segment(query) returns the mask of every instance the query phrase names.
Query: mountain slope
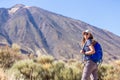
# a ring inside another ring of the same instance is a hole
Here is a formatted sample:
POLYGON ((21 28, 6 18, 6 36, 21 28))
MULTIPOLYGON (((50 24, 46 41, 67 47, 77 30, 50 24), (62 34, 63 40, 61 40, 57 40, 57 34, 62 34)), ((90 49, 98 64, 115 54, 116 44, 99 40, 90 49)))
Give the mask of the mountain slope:
POLYGON ((82 22, 83 21, 73 19, 60 15, 47 11, 37 7, 29 7, 24 5, 18 4, 8 9, 4 8, 1 8, 0 11, 0 42, 5 41, 9 44, 16 43, 20 45, 23 49, 27 50, 31 50, 36 53, 40 51, 42 51, 43 54, 50 54, 56 57, 57 58, 82 58, 79 56, 81 56, 79 52, 80 48, 81 48, 79 44, 81 40, 82 37, 81 32, 87 29, 91 30, 96 40, 100 42, 102 45, 104 52, 104 56, 105 62, 112 61, 110 60, 120 59, 120 45, 119 47, 120 41, 120 37, 108 31, 101 29, 98 28, 86 23, 82 22))

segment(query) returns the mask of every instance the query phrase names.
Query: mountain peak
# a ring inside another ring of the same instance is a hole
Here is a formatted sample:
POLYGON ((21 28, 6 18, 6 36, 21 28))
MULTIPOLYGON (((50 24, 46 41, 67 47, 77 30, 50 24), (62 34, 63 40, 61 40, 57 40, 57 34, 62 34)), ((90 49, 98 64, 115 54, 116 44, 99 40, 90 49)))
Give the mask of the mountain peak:
POLYGON ((17 4, 15 5, 9 9, 9 14, 13 14, 14 13, 21 8, 29 8, 29 6, 26 6, 22 4, 17 4))
POLYGON ((21 8, 26 6, 22 4, 21 4, 17 4, 12 7, 13 8, 21 8))

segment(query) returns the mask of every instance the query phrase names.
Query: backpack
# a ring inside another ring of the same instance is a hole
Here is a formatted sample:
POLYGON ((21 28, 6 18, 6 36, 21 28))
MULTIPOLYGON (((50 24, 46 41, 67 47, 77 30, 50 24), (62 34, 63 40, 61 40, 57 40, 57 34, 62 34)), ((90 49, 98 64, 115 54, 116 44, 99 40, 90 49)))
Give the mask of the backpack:
POLYGON ((93 62, 97 63, 101 63, 102 62, 103 54, 102 47, 101 46, 97 41, 94 46, 95 50, 95 53, 91 55, 90 54, 90 58, 93 62))

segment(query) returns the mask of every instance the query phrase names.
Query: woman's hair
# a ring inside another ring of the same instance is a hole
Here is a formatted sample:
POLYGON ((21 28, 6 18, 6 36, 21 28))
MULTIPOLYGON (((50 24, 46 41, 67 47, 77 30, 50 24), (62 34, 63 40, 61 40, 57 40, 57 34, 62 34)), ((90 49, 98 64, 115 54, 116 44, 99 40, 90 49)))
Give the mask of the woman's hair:
MULTIPOLYGON (((94 39, 92 34, 90 33, 89 32, 90 35, 88 39, 91 39, 92 41, 93 46, 96 42, 94 39)), ((85 39, 86 38, 82 37, 81 45, 83 46, 85 43, 85 39)))

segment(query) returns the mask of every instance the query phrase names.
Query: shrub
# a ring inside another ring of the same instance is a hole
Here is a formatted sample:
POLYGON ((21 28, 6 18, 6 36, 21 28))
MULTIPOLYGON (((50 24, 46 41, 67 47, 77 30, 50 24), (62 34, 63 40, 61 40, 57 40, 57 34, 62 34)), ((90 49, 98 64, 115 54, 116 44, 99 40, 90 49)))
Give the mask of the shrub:
POLYGON ((80 80, 81 78, 81 72, 80 71, 82 70, 80 70, 74 66, 67 66, 69 67, 65 67, 65 68, 61 73, 63 77, 63 80, 80 80))
POLYGON ((63 80, 63 76, 62 73, 61 75, 62 71, 64 71, 65 67, 65 63, 62 61, 56 61, 53 63, 54 73, 54 80, 63 80))
POLYGON ((4 71, 2 71, 4 70, 0 68, 0 80, 8 80, 6 75, 4 71))
POLYGON ((55 60, 54 59, 52 56, 48 55, 41 55, 43 56, 38 56, 36 60, 37 62, 41 64, 51 63, 55 60))
POLYGON ((98 70, 99 78, 101 80, 120 80, 119 73, 120 75, 120 69, 119 71, 120 68, 119 68, 116 66, 109 64, 110 65, 106 64, 102 64, 100 68, 99 66, 99 72, 98 70))
POLYGON ((73 60, 71 64, 71 59, 69 64, 67 63, 65 63, 61 61, 56 62, 53 64, 54 66, 55 75, 54 78, 55 76, 54 80, 80 80, 81 78, 81 71, 79 67, 78 66, 78 62, 77 64, 75 60, 75 63, 73 60))
POLYGON ((9 68, 13 65, 13 63, 16 61, 22 59, 23 56, 19 53, 15 52, 12 48, 6 47, 2 47, 4 48, 0 48, 0 67, 2 68, 6 68, 4 69, 9 68))
POLYGON ((17 44, 15 43, 12 44, 12 49, 17 52, 19 52, 21 47, 17 44))
POLYGON ((18 62, 14 64, 10 71, 10 73, 11 71, 14 76, 14 79, 12 80, 22 80, 20 79, 27 80, 42 80, 43 72, 43 70, 40 64, 35 63, 31 60, 21 60, 23 61, 18 61, 18 62))
MULTIPOLYGON (((12 79, 10 80, 80 80, 82 75, 83 65, 79 62, 75 60, 68 60, 68 62, 60 61, 54 61, 54 58, 53 57, 44 55, 45 56, 41 56, 37 58, 36 57, 36 61, 32 60, 33 59, 23 60, 19 61, 14 64, 10 70, 9 74, 14 76, 10 78, 12 79)), ((103 64, 100 66, 99 67, 98 73, 99 75, 99 80, 120 80, 119 73, 120 75, 120 69, 119 62, 115 62, 112 64, 103 64)))

